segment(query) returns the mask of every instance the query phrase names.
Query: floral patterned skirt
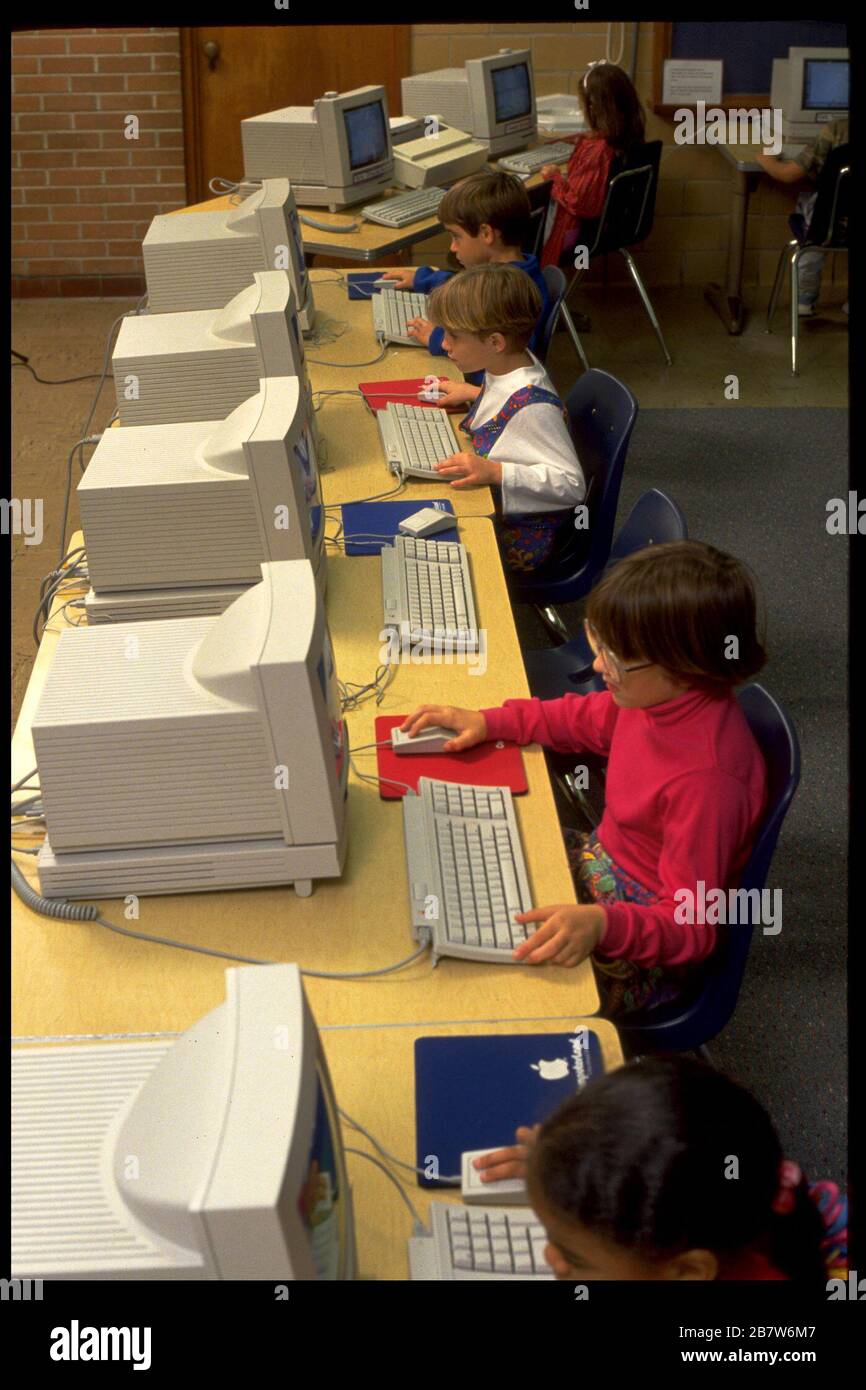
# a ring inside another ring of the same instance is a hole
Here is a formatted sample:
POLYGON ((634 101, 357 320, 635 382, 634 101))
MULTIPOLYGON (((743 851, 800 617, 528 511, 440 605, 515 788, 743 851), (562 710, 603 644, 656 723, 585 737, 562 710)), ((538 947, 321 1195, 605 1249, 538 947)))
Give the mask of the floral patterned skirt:
MULTIPOLYGON (((611 959, 595 953, 591 957, 601 998, 600 1016, 612 1019, 622 1015, 650 1010, 680 997, 686 988, 696 982, 699 972, 693 967, 644 967, 623 959, 611 959)), ((623 872, 609 857, 593 833, 563 827, 563 834, 579 901, 588 904, 627 901, 648 905, 657 901, 656 895, 623 872)))
POLYGON ((570 534, 573 526, 573 514, 569 511, 558 511, 550 513, 526 514, 497 518, 497 529, 501 553, 507 568, 520 573, 531 573, 551 558, 566 533, 570 534))

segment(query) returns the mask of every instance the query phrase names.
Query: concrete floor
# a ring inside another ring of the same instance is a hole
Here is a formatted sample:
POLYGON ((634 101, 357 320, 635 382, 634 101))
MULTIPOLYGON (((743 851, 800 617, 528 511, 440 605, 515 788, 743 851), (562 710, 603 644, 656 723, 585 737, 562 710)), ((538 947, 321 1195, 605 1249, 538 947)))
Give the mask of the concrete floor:
MULTIPOLYGON (((774 335, 764 332, 765 289, 746 292, 755 311, 741 337, 729 337, 697 288, 654 288, 651 296, 674 362, 668 369, 635 292, 628 285, 586 289, 574 302, 591 314, 592 328, 582 339, 590 363, 623 379, 643 408, 725 406, 725 378, 734 373, 739 381, 739 403, 750 405, 846 406, 848 385, 848 323, 837 302, 801 327, 801 375, 795 379, 790 372, 785 309, 778 310, 774 335)), ((21 536, 13 537, 12 712, 16 719, 36 651, 30 631, 41 578, 56 564, 67 457, 87 417, 97 379, 60 386, 40 385, 20 367, 12 372, 13 432, 13 493, 18 498, 43 498, 43 543, 28 545, 21 536)), ((12 307, 12 346, 27 356, 40 376, 53 379, 101 371, 107 331, 118 315, 135 306, 131 300, 18 300, 12 307)), ((547 365, 559 390, 566 393, 581 368, 567 333, 556 334, 547 365)), ((102 430, 114 412, 114 391, 110 378, 103 388, 90 432, 102 430)), ((73 495, 67 537, 80 525, 73 495)))

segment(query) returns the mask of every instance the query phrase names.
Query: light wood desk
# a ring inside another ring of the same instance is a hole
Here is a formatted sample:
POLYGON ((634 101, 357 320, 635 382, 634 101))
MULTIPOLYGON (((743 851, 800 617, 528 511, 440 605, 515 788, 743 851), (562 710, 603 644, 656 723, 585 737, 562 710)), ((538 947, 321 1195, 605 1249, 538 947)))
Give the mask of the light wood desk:
MULTIPOLYGON (((303 967, 334 972, 376 969, 400 961, 417 949, 410 928, 407 874, 400 802, 382 802, 375 787, 350 776, 349 850, 342 878, 318 881, 310 898, 298 898, 290 887, 142 898, 135 929, 261 959, 295 961, 303 967)), ((30 912, 15 896, 13 900, 14 976, 14 1030, 17 1035, 144 1031, 150 1028, 183 1029, 222 998, 225 961, 117 936, 94 924, 52 921, 30 912)), ((367 980, 306 979, 308 993, 318 1024, 427 1022, 594 1014, 599 1002, 592 968, 586 961, 576 969, 480 964, 443 958, 434 969, 426 956, 403 971, 367 980)), ((408 712, 421 702, 447 702, 478 708, 529 694, 491 522, 480 518, 461 518, 461 537, 470 552, 479 627, 487 631, 486 672, 473 675, 470 665, 401 665, 378 708, 372 699, 346 716, 352 748, 373 742, 375 715, 408 712)), ((336 555, 329 559, 327 610, 338 674, 344 682, 370 680, 378 660, 383 629, 379 558, 336 555)), ((534 745, 522 750, 530 792, 514 799, 535 904, 574 901, 574 891, 542 751, 534 745)), ((35 765, 29 728, 63 620, 54 618, 42 641, 13 740, 13 781, 35 765)), ((121 900, 105 900, 105 917, 126 926, 121 900)), ((376 772, 373 750, 355 755, 360 772, 376 772)), ((30 882, 37 883, 34 858, 16 856, 30 882)))
MULTIPOLYGON (((300 223, 304 250, 307 255, 326 255, 364 263, 401 253, 415 243, 431 238, 442 231, 442 225, 435 215, 399 228, 391 228, 363 219, 360 209, 367 203, 372 204, 386 197, 413 191, 397 187, 332 214, 326 207, 297 207, 300 218, 307 216, 324 223, 333 223, 333 232, 309 226, 302 219, 300 223), (353 221, 359 224, 357 230, 346 230, 346 224, 353 221)), ((238 206, 241 200, 237 194, 227 194, 173 211, 177 213, 192 212, 213 212, 238 206)))
MULTIPOLYGON (((386 1150, 407 1162, 415 1162, 414 1043, 418 1037, 502 1033, 567 1033, 581 1022, 575 1015, 560 1019, 522 1020, 506 1023, 479 1023, 363 1029, 332 1029, 323 1032, 322 1037, 338 1105, 373 1134, 386 1150)), ((345 1156, 352 1190, 360 1278, 399 1280, 408 1278, 407 1240, 411 1232, 411 1217, 390 1181, 373 1164, 351 1153, 345 1156)), ((430 1200, 460 1202, 459 1189, 434 1190, 418 1187, 411 1173, 391 1167, 391 1171, 403 1175, 403 1189, 426 1225, 430 1200)), ((606 1072, 614 1069, 624 1062, 615 1026, 604 1020, 583 1020, 598 1034, 606 1072)), ((367 1139, 342 1121, 343 1145, 364 1150, 381 1158, 367 1139)))
MULTIPOLYGON (((335 279, 346 271, 312 270, 311 275, 317 310, 317 325, 348 324, 348 329, 336 341, 318 347, 306 340, 308 371, 313 391, 354 390, 359 382, 420 378, 431 375, 463 379, 448 358, 433 356, 424 348, 389 343, 381 360, 365 367, 339 367, 340 362, 370 362, 380 351, 373 333, 371 306, 367 300, 349 300, 344 286, 335 279)), ((397 481, 387 468, 375 418, 360 395, 316 396, 318 429, 326 444, 326 462, 321 475, 324 504, 362 500, 395 487, 397 481)), ((490 488, 453 488, 450 483, 409 478, 399 496, 400 500, 425 499, 449 499, 457 516, 490 516, 495 511, 490 488)), ((462 414, 450 414, 459 445, 469 448, 468 438, 458 429, 462 414)))

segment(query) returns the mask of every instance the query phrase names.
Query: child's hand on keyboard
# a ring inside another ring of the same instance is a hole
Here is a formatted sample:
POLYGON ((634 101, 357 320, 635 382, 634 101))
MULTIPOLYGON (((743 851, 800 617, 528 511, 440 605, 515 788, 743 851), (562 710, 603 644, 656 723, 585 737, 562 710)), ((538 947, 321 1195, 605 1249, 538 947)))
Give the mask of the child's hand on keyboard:
POLYGON ((486 720, 480 712, 448 706, 421 705, 406 718, 401 726, 401 731, 414 736, 428 726, 440 726, 457 731, 458 736, 445 745, 444 751, 451 752, 462 751, 486 740, 487 736, 486 720))
POLYGON ((416 268, 399 268, 394 270, 382 271, 380 278, 389 280, 394 282, 394 288, 402 290, 411 290, 414 284, 416 272, 416 268))
POLYGON ((455 454, 437 464, 436 471, 454 487, 488 486, 492 484, 500 484, 502 480, 502 470, 500 462, 466 451, 455 454))
POLYGON ((561 904, 538 908, 515 916, 515 921, 526 924, 537 922, 541 924, 513 953, 517 961, 534 965, 547 963, 571 968, 579 964, 596 949, 603 937, 606 925, 606 914, 604 908, 595 904, 585 905, 561 904))
POLYGON ((428 320, 422 317, 417 317, 407 321, 407 332, 409 336, 418 341, 422 345, 427 346, 435 325, 428 320))
MULTIPOLYGON (((439 407, 448 410, 460 409, 476 400, 482 391, 482 387, 466 382, 454 381, 445 377, 439 378, 438 395, 436 402, 439 407)), ((423 390, 418 394, 423 398, 423 390)))
POLYGON ((473 1160, 473 1166, 481 1173, 481 1182, 492 1182, 510 1179, 524 1179, 529 1151, 536 1138, 541 1126, 538 1124, 532 1127, 519 1127, 516 1132, 516 1144, 483 1155, 473 1160))
POLYGON ((542 166, 539 172, 539 176, 542 180, 549 181, 553 180, 557 173, 561 173, 561 169, 555 164, 549 163, 542 166))

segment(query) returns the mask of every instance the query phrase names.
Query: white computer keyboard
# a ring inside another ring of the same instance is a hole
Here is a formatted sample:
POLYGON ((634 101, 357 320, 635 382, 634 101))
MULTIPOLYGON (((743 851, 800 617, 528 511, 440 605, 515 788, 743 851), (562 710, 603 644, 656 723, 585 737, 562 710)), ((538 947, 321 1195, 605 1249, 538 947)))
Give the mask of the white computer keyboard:
POLYGON ((376 412, 377 422, 387 462, 392 472, 401 477, 410 476, 442 481, 435 472, 436 464, 460 451, 448 413, 442 408, 389 402, 384 408, 376 412))
POLYGON ((527 174, 534 174, 546 164, 559 164, 568 161, 574 152, 574 145, 560 141, 502 158, 497 163, 508 172, 527 174))
POLYGON ((397 629, 402 642, 415 643, 426 641, 436 650, 455 652, 473 652, 478 650, 478 633, 467 549, 459 543, 420 539, 397 535, 392 546, 383 545, 380 552, 385 626, 397 629))
POLYGON ((418 317, 427 318, 427 296, 408 291, 384 288, 371 301, 374 332, 380 338, 418 347, 421 343, 409 335, 407 329, 408 321, 418 317))
POLYGON ((420 777, 417 795, 407 794, 402 800, 413 931, 418 941, 431 937, 433 959, 446 955, 492 963, 514 964, 513 949, 525 941, 531 928, 515 922, 514 914, 530 910, 533 903, 511 793, 507 787, 487 787, 420 777))
POLYGON ((430 1206, 431 1236, 411 1238, 409 1242, 410 1275, 413 1280, 551 1280, 555 1277, 543 1254, 547 1241, 544 1228, 531 1211, 524 1208, 469 1208, 442 1202, 432 1202, 430 1206))
POLYGON ((398 229, 413 222, 434 216, 445 193, 445 189, 437 186, 431 186, 408 193, 384 199, 374 204, 362 207, 361 211, 364 218, 386 227, 398 229))

